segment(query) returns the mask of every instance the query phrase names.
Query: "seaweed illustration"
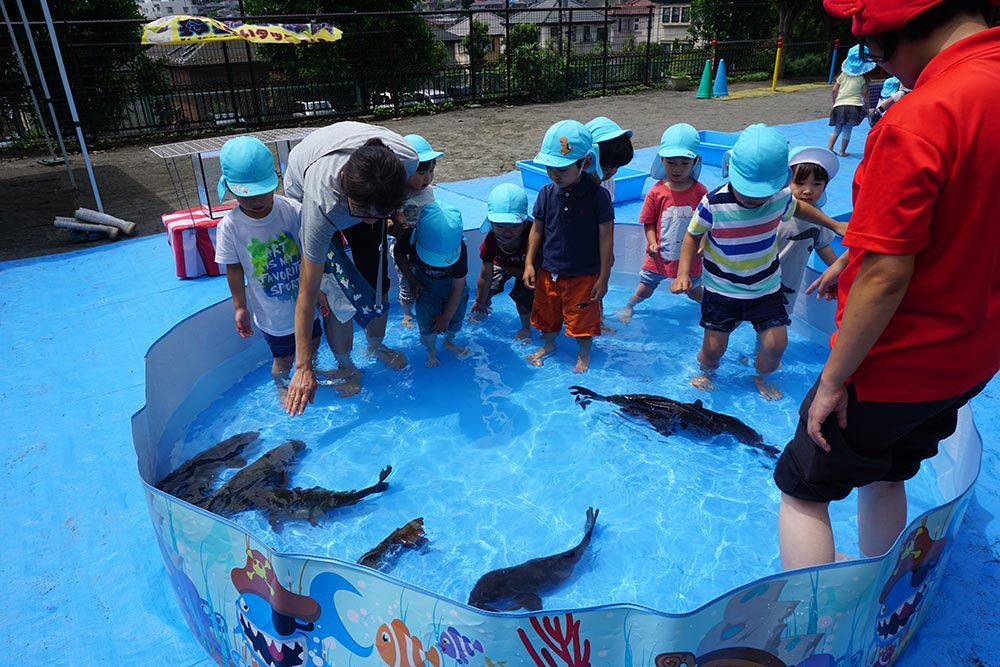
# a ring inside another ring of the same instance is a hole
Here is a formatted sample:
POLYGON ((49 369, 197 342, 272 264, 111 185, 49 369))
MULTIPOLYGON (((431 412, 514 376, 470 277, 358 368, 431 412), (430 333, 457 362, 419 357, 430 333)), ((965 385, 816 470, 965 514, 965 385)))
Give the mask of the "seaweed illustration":
POLYGON ((523 628, 517 630, 522 642, 537 667, 557 667, 562 664, 568 667, 590 667, 590 641, 585 639, 581 641, 579 631, 581 621, 574 621, 572 614, 565 614, 565 629, 559 617, 542 617, 540 622, 536 616, 530 619, 531 626, 547 647, 542 647, 538 652, 523 628), (561 663, 557 662, 556 658, 561 659, 561 663))

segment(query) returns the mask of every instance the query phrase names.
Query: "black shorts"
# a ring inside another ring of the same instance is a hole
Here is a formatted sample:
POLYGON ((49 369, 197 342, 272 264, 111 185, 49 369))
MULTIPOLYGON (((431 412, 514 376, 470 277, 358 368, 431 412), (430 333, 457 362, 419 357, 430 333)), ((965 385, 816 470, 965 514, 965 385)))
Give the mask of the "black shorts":
POLYGON ((382 292, 383 300, 388 295, 390 286, 389 275, 389 258, 388 239, 386 231, 386 225, 380 221, 373 225, 362 222, 343 230, 343 234, 349 244, 353 262, 362 276, 369 284, 373 291, 377 291, 377 284, 380 267, 382 278, 382 292), (380 249, 383 260, 379 268, 380 249))
POLYGON ((504 291, 505 283, 513 277, 513 284, 509 295, 516 305, 519 312, 528 313, 533 309, 534 292, 524 285, 521 275, 511 272, 505 267, 494 265, 490 289, 491 297, 504 291))
POLYGON ((805 501, 824 502, 843 499, 855 488, 879 481, 895 482, 910 479, 919 471, 921 461, 937 454, 939 442, 953 433, 957 423, 957 411, 986 386, 985 382, 958 396, 937 401, 908 403, 857 401, 854 385, 848 385, 847 428, 839 429, 836 414, 831 414, 822 425, 822 432, 831 448, 830 452, 823 451, 807 433, 808 412, 816 391, 815 384, 800 405, 800 418, 794 437, 784 450, 774 470, 774 481, 783 493, 805 501))
MULTIPOLYGON (((282 336, 274 336, 262 330, 261 331, 271 351, 274 358, 278 358, 294 356, 296 347, 294 333, 282 336)), ((318 318, 313 321, 312 340, 318 339, 322 333, 322 329, 318 318)))
POLYGON ((749 321, 758 333, 777 326, 786 326, 791 323, 784 304, 784 297, 781 291, 751 299, 738 299, 718 294, 705 289, 700 307, 702 312, 700 325, 708 330, 730 333, 743 321, 749 321))

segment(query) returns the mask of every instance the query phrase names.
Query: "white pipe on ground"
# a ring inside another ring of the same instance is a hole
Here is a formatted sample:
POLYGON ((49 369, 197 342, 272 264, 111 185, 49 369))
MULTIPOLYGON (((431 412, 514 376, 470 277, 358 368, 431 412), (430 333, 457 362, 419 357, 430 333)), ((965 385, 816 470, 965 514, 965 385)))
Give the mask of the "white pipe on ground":
POLYGON ((78 208, 74 213, 74 217, 82 221, 97 224, 116 227, 128 235, 132 235, 136 227, 136 223, 118 218, 105 213, 98 212, 85 208, 78 208))
POLYGON ((119 231, 118 227, 81 222, 74 218, 57 216, 54 221, 54 226, 59 228, 89 232, 98 232, 104 234, 113 240, 117 238, 119 231))

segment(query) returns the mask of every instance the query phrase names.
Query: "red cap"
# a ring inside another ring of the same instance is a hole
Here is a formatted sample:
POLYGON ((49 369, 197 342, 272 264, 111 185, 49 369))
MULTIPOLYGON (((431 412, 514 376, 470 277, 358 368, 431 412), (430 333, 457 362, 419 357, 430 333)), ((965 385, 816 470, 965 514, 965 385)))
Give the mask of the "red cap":
MULTIPOLYGON (((823 0, 824 9, 835 18, 852 18, 852 33, 857 36, 867 36, 898 29, 929 9, 943 2, 945 0, 823 0)), ((1000 5, 1000 0, 990 0, 993 5, 1000 5)))

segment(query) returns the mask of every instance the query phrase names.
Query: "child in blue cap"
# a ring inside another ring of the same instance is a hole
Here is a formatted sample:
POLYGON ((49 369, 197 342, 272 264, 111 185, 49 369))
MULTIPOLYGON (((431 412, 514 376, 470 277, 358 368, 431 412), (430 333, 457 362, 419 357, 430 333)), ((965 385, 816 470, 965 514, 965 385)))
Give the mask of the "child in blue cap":
MULTIPOLYGON (((418 156, 419 163, 415 172, 407 181, 408 194, 401 211, 403 223, 411 226, 418 223, 422 208, 434 200, 434 192, 430 186, 433 182, 437 159, 445 155, 443 151, 434 150, 425 138, 416 134, 410 134, 402 137, 412 145, 418 156)), ((402 326, 409 328, 414 326, 413 308, 414 298, 410 285, 397 265, 396 269, 399 288, 399 297, 402 313, 402 326)), ((390 240, 390 251, 394 256, 395 235, 390 240)))
POLYGON ((452 205, 441 202, 432 202, 423 207, 417 226, 398 237, 395 253, 397 265, 409 281, 415 300, 415 314, 420 333, 420 340, 428 352, 427 368, 439 366, 436 350, 437 334, 445 333, 443 347, 462 358, 469 350, 454 343, 454 335, 461 329, 468 303, 469 290, 466 284, 468 269, 467 249, 462 237, 463 223, 460 211, 452 205))
MULTIPOLYGON (((676 278, 682 242, 693 214, 703 196, 707 193, 706 187, 698 181, 700 170, 700 136, 694 127, 683 122, 668 127, 661 137, 660 149, 650 168, 650 175, 659 181, 647 192, 638 221, 645 226, 646 252, 639 274, 639 285, 617 316, 621 322, 630 323, 635 305, 651 297, 662 280, 676 278)), ((701 300, 701 259, 696 256, 689 271, 692 287, 685 293, 694 300, 701 300)))
POLYGON ((873 61, 862 57, 859 44, 855 44, 849 50, 832 90, 833 105, 828 122, 832 129, 828 143, 828 149, 832 152, 839 136, 841 140, 839 156, 848 157, 847 149, 853 130, 867 116, 868 100, 865 75, 877 66, 873 61))
POLYGON ((761 123, 743 129, 732 151, 728 171, 729 181, 703 197, 684 237, 675 281, 670 285, 673 293, 687 292, 692 286, 690 275, 701 237, 705 236, 703 264, 703 292, 700 323, 704 330, 703 344, 697 356, 702 372, 691 380, 692 385, 703 390, 713 389, 712 378, 727 348, 730 334, 742 322, 749 321, 757 333, 754 383, 766 400, 779 399, 783 394, 767 377, 778 368, 787 343, 788 318, 781 289, 781 272, 777 254, 776 231, 779 224, 797 215, 808 222, 836 229, 841 225, 808 203, 797 203, 788 187, 791 175, 786 139, 776 130, 761 123))
POLYGON ((528 200, 524 189, 516 184, 504 183, 492 188, 487 201, 487 217, 480 229, 485 235, 480 247, 481 270, 477 282, 475 299, 471 307, 470 321, 477 322, 490 313, 492 296, 502 292, 508 279, 515 278, 509 296, 514 301, 520 320, 520 327, 513 340, 527 343, 531 336, 530 319, 534 297, 534 292, 526 287, 522 279, 532 223, 528 210, 528 200))
MULTIPOLYGON (((226 266, 226 275, 235 310, 235 328, 240 337, 247 338, 253 334, 252 322, 261 331, 273 355, 272 375, 280 388, 285 386, 295 355, 294 317, 301 260, 300 247, 300 203, 276 194, 278 178, 272 153, 264 143, 255 137, 242 136, 227 140, 220 152, 221 176, 218 183, 218 194, 220 202, 229 191, 236 196, 238 205, 227 213, 217 227, 215 262, 226 266)), ((312 342, 314 354, 319 344, 321 333, 320 319, 313 321, 312 342)), ((348 387, 342 386, 341 391, 351 393, 348 387)))
POLYGON ((567 335, 576 338, 579 350, 573 372, 582 373, 588 371, 593 337, 601 334, 601 300, 607 292, 613 256, 613 232, 614 212, 609 193, 585 175, 591 161, 592 135, 582 123, 565 119, 552 125, 545 134, 541 149, 534 161, 544 165, 552 182, 543 186, 535 203, 523 278, 526 286, 535 291, 530 323, 542 333, 542 347, 526 357, 533 365, 542 366, 544 357, 554 352, 556 338, 565 323, 567 335), (540 252, 541 260, 536 272, 536 262, 540 252))
POLYGON ((586 127, 591 133, 593 144, 592 152, 593 156, 588 171, 610 194, 613 203, 615 196, 615 184, 614 177, 618 170, 631 162, 634 156, 634 149, 631 142, 633 131, 629 129, 624 129, 607 117, 599 116, 586 123, 586 127))

